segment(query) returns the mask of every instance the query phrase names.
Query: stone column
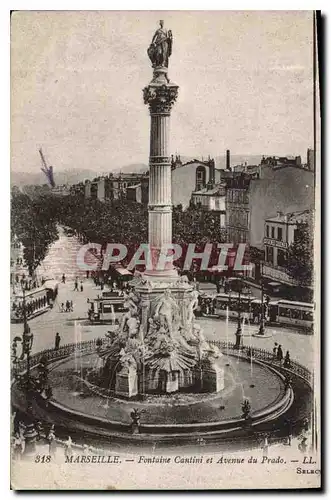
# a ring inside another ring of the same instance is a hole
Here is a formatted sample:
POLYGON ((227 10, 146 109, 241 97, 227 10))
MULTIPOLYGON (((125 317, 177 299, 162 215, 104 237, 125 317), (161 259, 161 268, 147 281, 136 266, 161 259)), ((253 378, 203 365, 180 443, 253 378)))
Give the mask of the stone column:
POLYGON ((145 275, 157 278, 173 278, 178 276, 171 263, 163 270, 156 269, 162 245, 172 244, 172 211, 171 188, 171 162, 168 149, 170 120, 171 109, 178 95, 178 86, 170 82, 167 76, 167 67, 154 68, 153 80, 144 90, 144 103, 148 104, 151 118, 149 172, 149 243, 153 268, 152 270, 146 270, 145 275))

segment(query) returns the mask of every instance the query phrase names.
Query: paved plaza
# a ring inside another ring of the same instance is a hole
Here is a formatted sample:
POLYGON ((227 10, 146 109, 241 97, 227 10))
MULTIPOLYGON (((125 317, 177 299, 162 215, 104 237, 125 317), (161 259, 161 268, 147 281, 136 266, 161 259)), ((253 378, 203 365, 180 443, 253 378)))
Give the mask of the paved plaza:
MULTIPOLYGON (((61 345, 75 342, 78 337, 83 341, 103 337, 109 329, 109 325, 94 325, 89 323, 87 316, 88 306, 87 299, 95 298, 102 294, 100 287, 96 287, 91 279, 83 279, 83 292, 74 291, 74 281, 59 284, 59 293, 55 303, 53 309, 29 321, 30 328, 34 335, 32 354, 42 350, 54 347, 54 339, 57 331, 61 337, 61 345), (74 311, 66 313, 61 312, 61 304, 67 300, 72 300, 74 304, 74 311)), ((312 369, 315 338, 313 335, 306 335, 299 329, 279 327, 266 327, 266 331, 270 335, 266 338, 257 338, 252 335, 258 331, 258 325, 244 325, 244 345, 250 345, 272 351, 275 342, 280 343, 284 353, 289 350, 291 358, 312 369)), ((227 329, 225 320, 214 318, 197 318, 203 329, 205 336, 208 340, 218 340, 235 342, 235 333, 237 325, 235 321, 230 321, 227 329)), ((11 324, 11 331, 12 338, 17 335, 21 335, 23 330, 23 324, 11 324)))

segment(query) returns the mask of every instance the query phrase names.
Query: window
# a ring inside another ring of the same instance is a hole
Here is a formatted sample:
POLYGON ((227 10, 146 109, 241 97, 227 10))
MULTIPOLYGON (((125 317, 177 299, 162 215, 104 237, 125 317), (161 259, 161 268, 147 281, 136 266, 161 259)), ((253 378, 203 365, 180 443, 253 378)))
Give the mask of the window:
POLYGON ((269 238, 269 225, 266 225, 266 237, 269 238))
POLYGON ((291 309, 291 318, 294 319, 302 319, 302 311, 297 309, 291 309))
POLYGON ((273 227, 271 227, 271 238, 273 238, 274 240, 275 236, 275 228, 273 227))
POLYGON ((278 228, 277 231, 277 237, 278 241, 282 241, 282 228, 278 228))
POLYGON ((272 247, 267 246, 266 249, 266 258, 267 262, 273 264, 274 254, 274 248, 272 247))
POLYGON ((287 317, 290 318, 291 316, 291 309, 282 307, 280 307, 279 310, 279 316, 287 317))
POLYGON ((277 266, 284 267, 286 266, 286 252, 280 249, 278 249, 277 254, 277 266))
POLYGON ((313 316, 312 312, 307 311, 303 311, 302 314, 302 319, 306 321, 313 321, 313 316))

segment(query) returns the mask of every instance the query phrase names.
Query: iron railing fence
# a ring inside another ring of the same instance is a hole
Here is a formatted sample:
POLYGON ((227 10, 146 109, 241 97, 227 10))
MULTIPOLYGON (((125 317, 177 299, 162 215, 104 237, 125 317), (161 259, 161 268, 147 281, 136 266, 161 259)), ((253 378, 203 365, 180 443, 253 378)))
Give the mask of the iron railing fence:
MULTIPOLYGON (((210 340, 209 344, 217 347, 224 353, 231 355, 235 355, 254 359, 268 363, 276 368, 282 368, 288 372, 299 376, 305 380, 308 384, 313 385, 313 375, 310 370, 298 362, 291 359, 289 367, 284 367, 275 357, 273 353, 265 349, 254 347, 245 346, 238 350, 232 342, 210 340)), ((99 338, 78 343, 65 344, 57 349, 47 349, 30 356, 30 367, 32 368, 38 365, 43 358, 50 362, 70 356, 76 351, 87 353, 90 352, 95 352, 96 349, 108 343, 107 339, 99 338)), ((23 374, 27 369, 27 360, 25 359, 13 363, 13 372, 17 374, 23 374)))

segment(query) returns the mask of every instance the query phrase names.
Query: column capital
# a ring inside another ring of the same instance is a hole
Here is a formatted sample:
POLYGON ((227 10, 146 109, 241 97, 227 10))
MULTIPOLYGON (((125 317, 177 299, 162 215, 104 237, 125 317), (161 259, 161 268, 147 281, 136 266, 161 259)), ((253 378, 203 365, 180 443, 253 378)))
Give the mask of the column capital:
POLYGON ((149 104, 150 114, 170 115, 171 109, 177 98, 178 94, 178 86, 172 83, 162 84, 151 83, 143 89, 144 104, 149 104))

